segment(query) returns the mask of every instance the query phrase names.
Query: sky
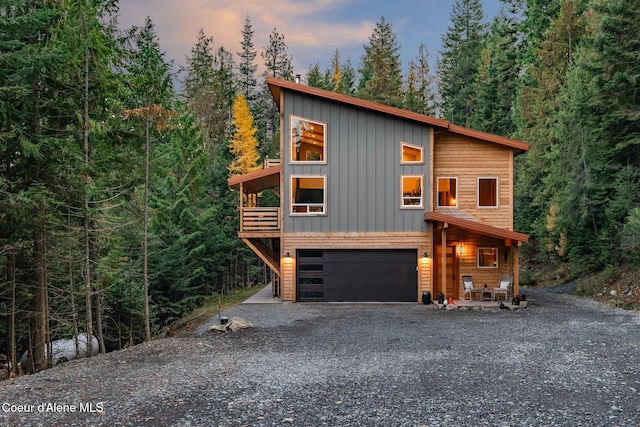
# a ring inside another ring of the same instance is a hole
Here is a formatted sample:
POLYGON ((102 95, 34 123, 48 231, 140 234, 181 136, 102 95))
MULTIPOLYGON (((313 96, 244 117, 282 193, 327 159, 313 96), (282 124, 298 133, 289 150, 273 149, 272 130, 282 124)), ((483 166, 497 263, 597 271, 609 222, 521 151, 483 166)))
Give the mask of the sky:
MULTIPOLYGON (((259 54, 268 43, 269 36, 275 28, 285 39, 289 53, 293 58, 294 74, 300 74, 304 77, 312 65, 319 63, 322 72, 328 68, 337 48, 343 61, 350 57, 353 66, 357 69, 366 44, 376 24, 382 16, 390 22, 401 46, 402 69, 406 70, 409 60, 417 56, 419 45, 424 42, 431 58, 432 73, 435 72, 435 61, 439 54, 442 38, 450 24, 450 17, 454 0, 176 0, 120 0, 119 24, 122 29, 143 25, 146 17, 150 16, 156 28, 161 48, 166 54, 166 60, 174 60, 176 68, 183 65, 197 39, 198 32, 203 29, 206 36, 212 37, 216 49, 221 46, 234 54, 234 60, 237 65, 245 18, 249 17, 254 32, 253 39, 254 46, 258 53, 256 61, 262 71, 262 59, 259 54)), ((481 0, 487 22, 500 11, 502 4, 499 0, 481 0)))

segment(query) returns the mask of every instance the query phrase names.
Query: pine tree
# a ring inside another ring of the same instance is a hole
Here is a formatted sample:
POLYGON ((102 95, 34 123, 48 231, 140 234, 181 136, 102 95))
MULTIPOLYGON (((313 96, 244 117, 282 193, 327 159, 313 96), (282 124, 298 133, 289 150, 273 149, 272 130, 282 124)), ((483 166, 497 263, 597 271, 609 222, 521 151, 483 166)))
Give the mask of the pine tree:
POLYGON ((240 57, 239 70, 239 90, 245 97, 250 105, 254 104, 256 97, 257 80, 255 76, 257 69, 257 65, 255 61, 257 53, 254 46, 253 37, 254 32, 249 18, 247 15, 242 32, 241 51, 236 54, 240 57))
POLYGON ((233 110, 235 132, 233 137, 230 142, 230 151, 235 157, 228 168, 231 175, 236 175, 258 170, 259 167, 257 163, 259 159, 258 149, 258 143, 255 137, 256 129, 246 101, 243 95, 238 95, 234 103, 233 110))
MULTIPOLYGON (((524 122, 519 125, 519 135, 525 140, 533 142, 519 169, 516 191, 517 197, 516 203, 521 207, 516 213, 516 221, 525 230, 536 236, 534 241, 539 245, 536 249, 542 260, 548 259, 565 258, 568 252, 567 245, 568 218, 566 214, 565 205, 566 198, 572 198, 567 182, 572 180, 570 166, 578 163, 582 150, 570 149, 565 137, 559 134, 560 128, 559 124, 561 105, 558 98, 566 83, 567 74, 571 66, 571 52, 575 49, 574 45, 580 40, 584 27, 579 22, 582 14, 580 10, 573 9, 573 3, 567 2, 559 11, 546 32, 545 39, 541 41, 534 63, 540 64, 529 68, 528 86, 522 87, 518 102, 518 109, 524 122)), ((576 211, 572 208, 568 207, 569 211, 576 211)))
POLYGON ((405 92, 404 108, 420 113, 433 116, 435 112, 434 76, 430 73, 429 56, 426 46, 422 43, 419 47, 417 59, 410 60, 405 92))
MULTIPOLYGON (((559 136, 567 145, 566 154, 572 153, 576 161, 570 163, 570 171, 562 206, 571 251, 569 260, 594 268, 601 268, 608 263, 618 262, 619 247, 625 223, 640 204, 640 90, 637 54, 640 48, 640 40, 634 34, 640 14, 640 3, 614 1, 610 2, 594 2, 592 11, 587 15, 593 20, 586 35, 569 54, 575 58, 575 66, 570 69, 564 94, 566 100, 560 113, 559 136)), ((581 15, 581 2, 576 1, 563 5, 567 17, 581 15)), ((574 19, 567 18, 567 26, 571 29, 580 28, 574 19)))
POLYGON ((475 100, 473 89, 480 62, 480 57, 485 35, 486 27, 484 20, 484 14, 479 0, 455 0, 451 14, 452 26, 448 27, 446 32, 442 39, 443 49, 440 54, 437 70, 441 103, 440 109, 442 117, 454 123, 465 126, 470 125, 475 100))
POLYGON ((330 79, 330 90, 337 92, 340 87, 340 83, 342 79, 342 72, 340 60, 340 52, 336 49, 332 58, 330 70, 329 68, 328 72, 330 79))
MULTIPOLYGON (((256 110, 262 113, 256 117, 257 126, 260 131, 259 136, 261 140, 261 151, 264 156, 277 156, 279 151, 277 137, 280 123, 278 110, 273 102, 272 96, 266 84, 264 84, 258 102, 259 106, 256 110)), ((287 80, 293 80, 292 58, 288 51, 284 35, 279 34, 275 27, 269 37, 269 43, 261 53, 265 68, 264 77, 275 77, 287 80)))
POLYGON ((375 27, 367 45, 364 46, 365 53, 363 57, 360 72, 361 77, 357 94, 359 97, 388 105, 400 107, 403 101, 402 86, 402 77, 400 55, 400 45, 390 23, 382 16, 375 27))
POLYGON ((288 52, 288 48, 285 41, 285 36, 278 33, 276 27, 269 36, 269 44, 265 46, 261 56, 264 62, 266 68, 265 72, 265 76, 277 77, 287 80, 292 80, 293 76, 292 59, 291 55, 288 52))
POLYGON ((341 65, 341 71, 340 78, 336 92, 352 96, 355 94, 356 86, 357 73, 351 62, 350 58, 346 58, 348 59, 341 65))
POLYGON ((488 33, 486 43, 482 53, 481 63, 474 88, 476 101, 474 106, 471 127, 491 133, 508 137, 513 135, 516 130, 516 124, 514 118, 514 104, 516 96, 519 69, 517 62, 517 43, 516 22, 502 11, 495 18, 488 33))
POLYGON ((306 82, 308 86, 315 87, 327 90, 330 90, 330 85, 328 82, 325 74, 321 73, 319 63, 314 64, 316 65, 311 66, 306 75, 306 82))
POLYGON ((149 296, 150 290, 148 264, 149 253, 148 249, 149 207, 151 147, 151 140, 155 128, 157 134, 162 130, 167 129, 167 121, 174 115, 169 109, 172 100, 173 92, 172 80, 170 72, 171 63, 164 61, 165 53, 161 51, 154 24, 148 16, 142 29, 135 28, 130 32, 134 38, 136 48, 127 64, 130 75, 132 94, 131 100, 137 107, 125 111, 125 118, 140 119, 144 122, 143 138, 145 147, 143 204, 143 292, 145 312, 145 340, 149 341, 151 337, 151 314, 149 296))

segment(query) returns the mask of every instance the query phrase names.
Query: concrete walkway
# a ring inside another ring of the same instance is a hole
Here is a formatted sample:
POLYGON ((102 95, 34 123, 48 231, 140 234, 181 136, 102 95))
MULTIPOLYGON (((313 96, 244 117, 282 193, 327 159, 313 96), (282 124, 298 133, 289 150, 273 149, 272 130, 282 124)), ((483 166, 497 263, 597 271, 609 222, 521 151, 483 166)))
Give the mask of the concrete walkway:
POLYGON ((243 302, 243 304, 268 304, 281 303, 281 299, 277 297, 272 297, 272 288, 271 284, 269 284, 252 296, 243 302))

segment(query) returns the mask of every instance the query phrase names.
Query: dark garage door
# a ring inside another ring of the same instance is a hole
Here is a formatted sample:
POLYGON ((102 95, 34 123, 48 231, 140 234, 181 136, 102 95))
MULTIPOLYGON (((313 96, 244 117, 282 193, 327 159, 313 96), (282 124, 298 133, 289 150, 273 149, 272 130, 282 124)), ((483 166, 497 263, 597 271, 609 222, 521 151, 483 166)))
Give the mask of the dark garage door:
POLYGON ((299 250, 297 254, 297 301, 393 302, 417 302, 417 250, 299 250))

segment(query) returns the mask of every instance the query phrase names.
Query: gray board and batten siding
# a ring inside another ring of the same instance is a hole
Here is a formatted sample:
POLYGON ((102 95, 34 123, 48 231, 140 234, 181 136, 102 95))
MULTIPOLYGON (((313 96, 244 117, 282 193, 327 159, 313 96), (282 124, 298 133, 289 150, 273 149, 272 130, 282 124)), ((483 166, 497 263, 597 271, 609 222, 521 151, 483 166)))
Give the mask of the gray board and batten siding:
POLYGON ((283 191, 284 227, 285 232, 383 232, 428 231, 428 226, 423 217, 424 210, 429 210, 431 184, 429 180, 430 174, 430 125, 405 119, 393 117, 358 107, 285 90, 283 122, 284 149, 282 165, 286 191, 283 191), (326 150, 327 160, 325 164, 291 164, 290 119, 292 115, 306 119, 326 123, 326 150), (290 176, 292 175, 322 175, 327 177, 327 199, 325 216, 290 216, 290 176), (401 179, 402 175, 423 175, 423 207, 418 209, 401 209, 401 179), (401 142, 424 148, 422 164, 400 165, 401 142))

